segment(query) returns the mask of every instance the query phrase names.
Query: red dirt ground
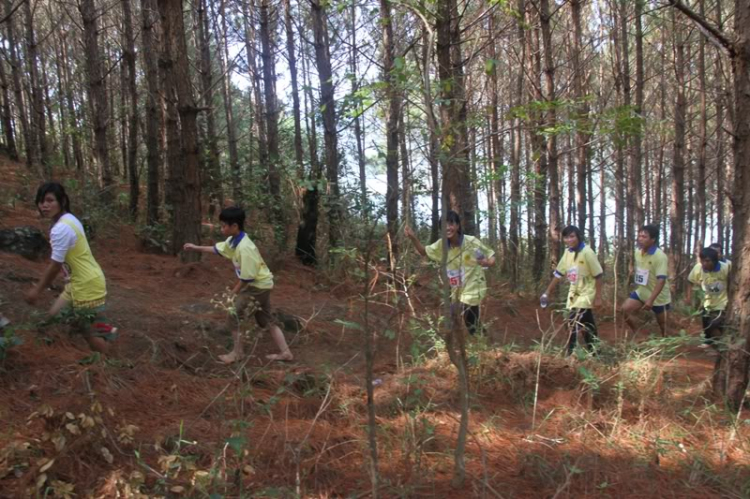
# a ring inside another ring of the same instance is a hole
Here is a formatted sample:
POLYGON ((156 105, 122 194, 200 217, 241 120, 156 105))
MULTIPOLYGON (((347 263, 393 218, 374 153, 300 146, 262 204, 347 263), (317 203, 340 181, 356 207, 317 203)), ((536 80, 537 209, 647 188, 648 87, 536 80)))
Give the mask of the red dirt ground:
MULTIPOLYGON (((47 264, 0 252, 0 310, 17 324, 24 344, 11 350, 0 371, 0 416, 4 422, 0 438, 0 497, 28 497, 35 489, 64 497, 67 483, 78 497, 207 497, 212 493, 225 497, 366 497, 369 491, 363 344, 359 332, 334 321, 362 321, 361 287, 345 276, 334 279, 296 263, 292 256, 276 255, 274 307, 302 319, 302 331, 286 331, 296 357, 293 363, 268 365, 263 358, 274 349, 268 336, 247 340, 254 352, 241 367, 220 366, 216 356, 226 351, 228 339, 211 332, 224 316, 210 302, 234 282, 232 266, 218 257, 183 266, 175 257, 142 253, 131 225, 100 226, 91 245, 108 281, 108 317, 122 330, 113 357, 86 365, 79 362, 90 354, 82 340, 68 335, 64 326, 32 328, 42 309, 28 306, 20 299, 47 264)), ((696 392, 712 370, 712 358, 694 348, 664 365, 662 374, 632 381, 655 396, 617 400, 616 387, 606 379, 595 396, 583 389, 576 361, 546 356, 540 366, 534 353, 508 353, 511 342, 526 351, 541 339, 551 320, 535 308, 535 297, 517 295, 501 282, 493 282, 482 313, 488 321, 489 348, 478 354, 478 367, 472 368, 472 411, 467 453, 467 482, 461 491, 450 488, 458 415, 454 370, 441 359, 430 358, 415 366, 409 363, 411 341, 395 309, 383 303, 372 303, 370 321, 378 336, 375 375, 382 497, 741 497, 738 485, 748 480, 748 430, 733 431, 720 414, 699 404, 696 392), (532 411, 538 371, 538 410, 532 411)), ((3 194, 20 193, 23 199, 0 207, 0 229, 29 224, 48 231, 29 202, 30 190, 16 174, 17 166, 2 162, 3 194)), ((436 308, 428 288, 433 271, 424 268, 413 299, 418 311, 436 308)), ((623 339, 604 313, 600 315, 602 339, 609 344, 623 339)), ((683 318, 679 323, 697 335, 696 325, 683 318)), ((44 307, 56 296, 51 290, 44 296, 44 307)))

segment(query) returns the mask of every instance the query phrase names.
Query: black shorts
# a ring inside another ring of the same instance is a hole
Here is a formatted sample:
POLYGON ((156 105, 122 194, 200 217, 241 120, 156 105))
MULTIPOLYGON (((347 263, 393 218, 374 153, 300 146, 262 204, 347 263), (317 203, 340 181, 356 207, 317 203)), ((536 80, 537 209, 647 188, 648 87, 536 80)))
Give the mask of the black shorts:
POLYGON ((702 313, 702 323, 704 334, 707 340, 722 334, 723 332, 726 315, 726 311, 720 310, 708 310, 704 309, 702 313), (714 334, 713 331, 718 331, 718 333, 714 334))

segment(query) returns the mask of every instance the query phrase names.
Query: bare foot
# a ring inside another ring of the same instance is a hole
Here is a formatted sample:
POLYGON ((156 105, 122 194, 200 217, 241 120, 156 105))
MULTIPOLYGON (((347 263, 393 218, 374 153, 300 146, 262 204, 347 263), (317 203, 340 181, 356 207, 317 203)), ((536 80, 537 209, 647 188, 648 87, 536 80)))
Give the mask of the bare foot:
POLYGON ((233 363, 240 359, 243 356, 234 351, 230 353, 225 355, 221 355, 218 357, 221 362, 228 365, 233 363))
POLYGON ((270 354, 266 356, 267 359, 273 361, 291 361, 294 359, 293 354, 288 349, 287 351, 281 354, 270 354))

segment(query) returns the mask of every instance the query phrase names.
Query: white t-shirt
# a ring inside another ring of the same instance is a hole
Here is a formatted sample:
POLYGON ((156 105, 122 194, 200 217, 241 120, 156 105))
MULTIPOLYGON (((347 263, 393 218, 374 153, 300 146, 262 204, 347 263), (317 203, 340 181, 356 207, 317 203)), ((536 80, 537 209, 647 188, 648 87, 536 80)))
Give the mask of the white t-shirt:
POLYGON ((50 236, 52 251, 51 259, 56 262, 60 263, 64 263, 68 251, 76 245, 78 237, 75 231, 66 223, 61 222, 64 217, 75 224, 81 234, 85 234, 82 224, 74 215, 67 213, 61 217, 55 225, 51 228, 50 236))

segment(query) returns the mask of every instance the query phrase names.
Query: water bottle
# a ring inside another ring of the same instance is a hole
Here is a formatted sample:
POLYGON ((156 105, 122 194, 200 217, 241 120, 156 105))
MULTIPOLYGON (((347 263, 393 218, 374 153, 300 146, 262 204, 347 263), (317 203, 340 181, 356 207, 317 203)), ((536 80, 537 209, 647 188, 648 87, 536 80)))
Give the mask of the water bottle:
POLYGON ((546 309, 549 304, 548 296, 545 292, 540 298, 540 304, 541 308, 546 309))
POLYGON ((485 256, 481 249, 476 249, 474 253, 475 257, 475 258, 477 261, 481 260, 485 258, 485 256))

